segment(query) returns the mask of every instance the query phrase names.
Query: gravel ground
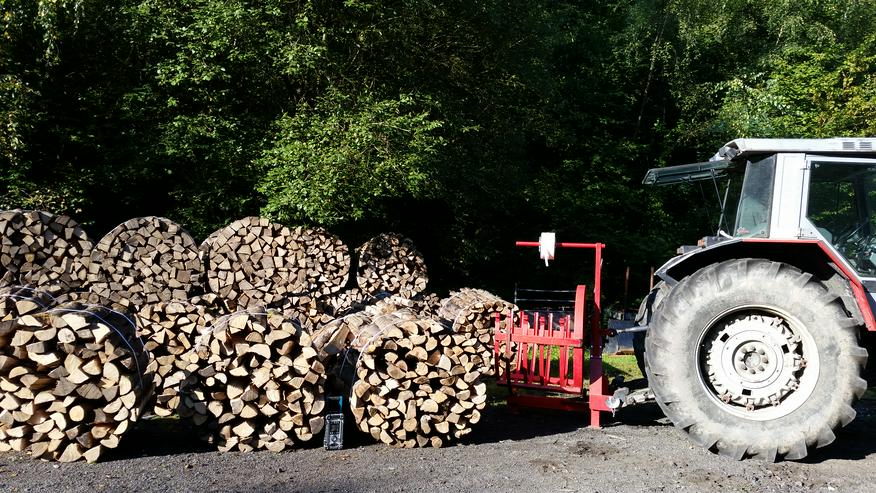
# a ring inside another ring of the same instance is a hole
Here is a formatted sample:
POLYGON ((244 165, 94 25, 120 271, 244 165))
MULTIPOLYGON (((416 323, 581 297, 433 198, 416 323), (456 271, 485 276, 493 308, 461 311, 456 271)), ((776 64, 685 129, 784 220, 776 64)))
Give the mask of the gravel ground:
POLYGON ((858 419, 840 433, 836 442, 803 461, 771 464, 753 460, 735 461, 703 451, 666 422, 656 405, 650 404, 624 410, 600 431, 582 427, 584 416, 526 410, 514 414, 503 405, 489 409, 482 424, 465 443, 442 449, 396 449, 368 443, 349 432, 345 438, 350 448, 333 452, 317 447, 277 454, 268 452, 219 454, 203 448, 177 421, 147 421, 125 438, 122 447, 100 464, 57 464, 33 460, 14 454, 0 454, 0 491, 112 492, 241 491, 250 492, 333 491, 374 492, 399 491, 541 491, 562 492, 585 491, 705 491, 721 488, 731 491, 871 491, 876 468, 876 401, 868 400, 858 405, 858 419))

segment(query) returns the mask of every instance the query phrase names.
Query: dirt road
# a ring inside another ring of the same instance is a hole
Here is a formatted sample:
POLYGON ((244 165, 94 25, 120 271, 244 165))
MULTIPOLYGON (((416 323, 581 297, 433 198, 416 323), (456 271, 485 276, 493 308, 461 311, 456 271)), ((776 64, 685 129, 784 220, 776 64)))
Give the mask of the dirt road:
POLYGON ((866 400, 858 406, 859 418, 839 435, 838 441, 802 462, 765 463, 752 460, 738 462, 703 451, 665 422, 657 406, 649 405, 626 410, 601 431, 581 427, 584 417, 528 411, 516 415, 503 406, 490 409, 482 426, 463 444, 442 449, 399 450, 355 440, 348 434, 349 450, 330 452, 317 447, 285 453, 220 454, 203 449, 189 433, 177 423, 149 421, 127 437, 122 449, 101 464, 56 464, 31 460, 14 454, 0 454, 0 491, 152 492, 201 491, 283 492, 302 491, 384 492, 389 491, 565 492, 584 491, 615 492, 644 491, 710 491, 720 488, 730 491, 871 491, 876 480, 876 401, 866 400))

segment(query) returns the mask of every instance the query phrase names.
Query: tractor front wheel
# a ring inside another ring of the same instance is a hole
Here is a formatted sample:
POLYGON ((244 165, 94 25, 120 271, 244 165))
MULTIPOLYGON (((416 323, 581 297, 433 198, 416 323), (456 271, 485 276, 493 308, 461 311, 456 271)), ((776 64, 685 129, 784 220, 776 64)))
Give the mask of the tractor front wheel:
POLYGON ((787 264, 758 259, 742 259, 713 264, 683 279, 670 291, 654 315, 646 340, 647 371, 649 383, 663 411, 676 426, 686 431, 693 440, 710 450, 736 458, 757 457, 771 461, 778 459, 803 459, 811 449, 827 445, 835 439, 834 430, 849 423, 856 416, 851 404, 866 391, 866 383, 860 376, 868 355, 858 342, 859 324, 845 312, 840 300, 817 279, 787 264))

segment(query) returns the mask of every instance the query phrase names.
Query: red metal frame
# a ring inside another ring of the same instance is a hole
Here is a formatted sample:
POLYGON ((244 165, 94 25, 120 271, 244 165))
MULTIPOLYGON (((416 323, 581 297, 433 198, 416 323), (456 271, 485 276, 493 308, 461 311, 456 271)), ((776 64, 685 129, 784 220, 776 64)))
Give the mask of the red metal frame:
MULTIPOLYGON (((558 242, 556 248, 590 249, 594 251, 593 312, 587 317, 587 287, 582 285, 576 287, 575 308, 572 316, 566 315, 555 319, 553 314, 532 313, 532 317, 522 312, 509 316, 504 322, 497 320, 495 339, 497 358, 497 375, 504 379, 510 390, 508 404, 568 410, 590 411, 590 427, 600 428, 600 412, 612 411, 606 404, 608 388, 602 369, 602 341, 604 332, 601 326, 601 295, 602 243, 580 243, 558 242), (585 348, 588 341, 590 347, 589 370, 589 388, 584 392, 584 370, 585 348), (517 394, 516 390, 535 390, 547 393, 564 394, 570 397, 517 394), (551 364, 554 351, 559 351, 559 365, 551 364), (510 361, 510 347, 516 343, 515 357, 510 361), (500 348, 509 341, 504 345, 505 355, 500 348)), ((518 241, 515 245, 525 247, 538 247, 540 243, 518 241)))

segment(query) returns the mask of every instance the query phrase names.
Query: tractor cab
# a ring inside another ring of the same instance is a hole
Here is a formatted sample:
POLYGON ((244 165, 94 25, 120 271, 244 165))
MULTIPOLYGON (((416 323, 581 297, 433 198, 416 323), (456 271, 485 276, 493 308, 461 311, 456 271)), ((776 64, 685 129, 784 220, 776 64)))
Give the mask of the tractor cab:
POLYGON ((738 139, 722 147, 710 161, 649 170, 642 183, 652 185, 667 185, 680 183, 711 182, 720 206, 720 215, 715 236, 704 238, 697 247, 686 247, 679 253, 684 253, 729 239, 819 240, 840 259, 846 268, 864 279, 872 278, 876 287, 876 167, 876 138, 857 138, 853 139, 738 139))

